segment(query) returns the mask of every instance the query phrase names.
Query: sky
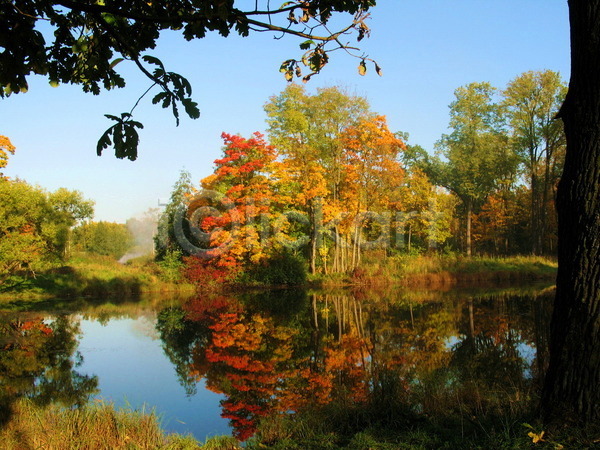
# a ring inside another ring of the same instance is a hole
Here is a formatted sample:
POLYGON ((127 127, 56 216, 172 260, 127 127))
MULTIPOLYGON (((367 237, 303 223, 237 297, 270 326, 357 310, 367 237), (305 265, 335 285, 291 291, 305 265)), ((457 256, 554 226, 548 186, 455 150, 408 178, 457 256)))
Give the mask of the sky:
MULTIPOLYGON (((297 45, 304 40, 287 35, 281 39, 270 33, 254 33, 248 37, 209 35, 204 39, 187 42, 174 31, 162 34, 152 54, 162 59, 168 70, 180 73, 192 83, 194 100, 200 105, 201 117, 195 121, 183 116, 178 128, 169 110, 152 105, 148 95, 135 110, 134 118, 144 123, 136 162, 116 159, 108 148, 100 158, 96 154, 96 141, 111 124, 103 115, 128 112, 150 83, 126 62, 117 66, 127 81, 127 87, 95 96, 83 93, 79 86, 62 85, 53 89, 43 77, 29 77, 29 91, 0 100, 0 135, 8 136, 17 148, 3 174, 20 178, 51 191, 61 187, 81 191, 86 198, 96 201, 94 220, 123 222, 167 202, 172 188, 182 170, 189 171, 196 183, 212 172, 214 160, 221 156, 223 132, 249 137, 255 131, 266 133, 264 105, 270 97, 281 92, 287 84, 278 68, 284 60, 302 55, 297 45)), ((361 51, 377 61, 383 70, 383 77, 377 76, 371 65, 365 77, 357 73, 358 60, 340 52, 335 53, 321 74, 312 78, 306 87, 310 93, 320 87, 341 86, 368 99, 372 110, 387 117, 390 130, 409 132, 409 144, 418 144, 433 153, 435 143, 447 130, 449 106, 455 89, 468 83, 486 81, 500 89, 524 71, 549 69, 560 72, 566 82, 569 77, 569 35, 567 0, 379 0, 370 17, 371 37, 360 42, 361 51)), ((334 23, 347 23, 352 17, 340 15, 334 23)), ((255 1, 241 0, 239 6, 253 5, 255 1)))

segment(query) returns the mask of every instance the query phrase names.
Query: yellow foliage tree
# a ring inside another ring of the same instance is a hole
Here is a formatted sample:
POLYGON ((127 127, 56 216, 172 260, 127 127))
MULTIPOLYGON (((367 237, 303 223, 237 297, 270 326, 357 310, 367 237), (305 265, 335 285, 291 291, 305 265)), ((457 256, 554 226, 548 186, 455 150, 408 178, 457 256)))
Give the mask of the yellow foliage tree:
POLYGON ((9 156, 15 153, 15 148, 8 137, 0 135, 0 168, 6 167, 8 162, 9 156))

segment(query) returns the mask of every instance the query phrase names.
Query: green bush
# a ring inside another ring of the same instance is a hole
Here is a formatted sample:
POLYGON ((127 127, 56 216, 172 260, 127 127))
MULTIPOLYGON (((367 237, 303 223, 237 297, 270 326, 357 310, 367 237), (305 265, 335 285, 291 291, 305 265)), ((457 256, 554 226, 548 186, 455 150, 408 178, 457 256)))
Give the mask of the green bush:
POLYGON ((180 281, 182 277, 182 271, 184 264, 182 261, 182 253, 178 250, 167 250, 162 259, 156 263, 160 270, 160 276, 164 281, 173 282, 180 281))
POLYGON ((305 264, 300 257, 288 251, 284 251, 268 260, 265 264, 254 266, 247 274, 249 279, 254 282, 269 285, 284 285, 301 284, 305 282, 307 272, 305 264))

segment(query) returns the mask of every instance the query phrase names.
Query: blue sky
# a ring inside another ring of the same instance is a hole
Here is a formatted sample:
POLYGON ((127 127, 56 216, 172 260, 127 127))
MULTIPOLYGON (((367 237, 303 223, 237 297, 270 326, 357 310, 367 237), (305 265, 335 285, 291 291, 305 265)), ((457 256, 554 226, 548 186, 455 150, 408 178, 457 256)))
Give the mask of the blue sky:
MULTIPOLYGON (((138 161, 118 160, 107 150, 101 158, 95 155, 96 140, 110 124, 103 114, 127 112, 150 84, 133 69, 123 63, 118 66, 129 83, 125 89, 104 93, 96 97, 82 92, 79 87, 63 85, 53 89, 42 77, 31 77, 29 92, 0 100, 0 134, 10 137, 17 150, 4 172, 51 190, 63 187, 82 191, 86 197, 96 201, 96 219, 123 222, 168 199, 171 188, 182 169, 188 170, 196 182, 212 172, 212 163, 221 153, 221 131, 246 135, 266 129, 263 105, 287 85, 278 69, 283 60, 300 55, 299 40, 290 36, 276 41, 271 33, 254 34, 247 38, 211 36, 189 43, 172 32, 162 36, 154 54, 163 60, 168 69, 185 75, 193 85, 195 101, 199 102, 201 117, 197 120, 183 118, 178 128, 168 111, 151 105, 149 97, 135 110, 135 118, 143 122, 138 161)), ((409 132, 411 144, 419 144, 432 152, 434 144, 446 130, 449 104, 457 87, 476 81, 487 81, 499 88, 526 70, 558 70, 566 81, 569 75, 569 45, 567 0, 380 0, 370 15, 371 38, 361 41, 360 48, 382 66, 384 76, 379 78, 372 69, 363 78, 357 74, 357 60, 340 53, 335 55, 323 72, 308 83, 309 92, 324 86, 340 85, 369 99, 373 111, 387 116, 391 130, 409 132)))

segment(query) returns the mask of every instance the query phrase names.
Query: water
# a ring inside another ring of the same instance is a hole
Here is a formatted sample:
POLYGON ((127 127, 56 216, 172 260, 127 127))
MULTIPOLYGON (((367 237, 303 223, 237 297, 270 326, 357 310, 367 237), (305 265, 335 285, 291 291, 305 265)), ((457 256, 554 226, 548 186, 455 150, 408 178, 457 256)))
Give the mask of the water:
POLYGON ((547 363, 547 338, 553 290, 530 286, 526 289, 440 292, 395 290, 279 291, 233 297, 223 296, 201 297, 178 302, 167 299, 137 302, 81 304, 79 310, 66 313, 28 311, 0 313, 0 387, 5 391, 0 399, 5 408, 18 397, 27 395, 42 403, 58 402, 69 407, 100 399, 136 409, 156 410, 165 431, 192 434, 201 441, 212 435, 231 434, 243 440, 253 435, 259 419, 273 413, 286 414, 332 403, 370 407, 382 414, 392 414, 394 409, 408 408, 415 414, 436 413, 449 397, 466 407, 492 408, 500 398, 516 398, 535 389, 547 363))
POLYGON ((195 395, 186 395, 186 391, 178 381, 173 365, 165 354, 155 329, 156 316, 131 318, 115 318, 102 325, 94 319, 81 320, 80 327, 82 333, 78 350, 83 358, 83 364, 78 368, 81 373, 98 376, 100 392, 94 397, 113 402, 117 406, 130 406, 138 410, 145 405, 149 409, 154 408, 160 417, 163 428, 171 432, 191 433, 202 439, 209 436, 232 433, 227 421, 221 418, 219 402, 225 397, 205 389, 202 381, 195 395))

